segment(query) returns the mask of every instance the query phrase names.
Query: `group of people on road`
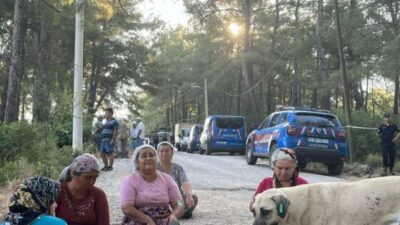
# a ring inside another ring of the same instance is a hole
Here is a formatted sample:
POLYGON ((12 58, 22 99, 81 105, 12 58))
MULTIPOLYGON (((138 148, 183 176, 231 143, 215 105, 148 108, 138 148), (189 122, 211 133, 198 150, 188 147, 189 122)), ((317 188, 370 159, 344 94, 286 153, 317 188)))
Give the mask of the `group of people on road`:
POLYGON ((127 158, 131 156, 135 148, 139 146, 144 144, 144 136, 145 130, 144 125, 140 117, 133 122, 130 132, 126 122, 119 122, 113 115, 113 108, 105 108, 105 122, 103 125, 103 117, 99 116, 93 128, 92 137, 96 145, 97 151, 99 151, 101 155, 104 164, 104 168, 100 169, 103 171, 108 171, 113 170, 114 155, 116 155, 122 158, 127 158), (129 136, 131 138, 131 142, 129 144, 128 140, 129 136))
MULTIPOLYGON (((25 180, 21 183, 12 197, 9 207, 9 212, 6 216, 5 221, 2 225, 25 225, 29 224, 38 225, 50 224, 55 225, 110 225, 109 209, 106 194, 103 190, 95 186, 95 182, 101 171, 99 162, 94 155, 86 153, 75 158, 70 165, 60 173, 59 182, 45 177, 32 177, 25 180)), ((193 194, 191 185, 182 166, 172 162, 174 148, 170 142, 162 142, 156 149, 150 145, 142 145, 137 147, 132 159, 135 169, 133 173, 127 177, 121 186, 120 195, 120 205, 125 218, 121 218, 122 224, 129 225, 151 224, 164 225, 174 225, 179 224, 178 219, 183 218, 190 218, 199 198, 193 194)))

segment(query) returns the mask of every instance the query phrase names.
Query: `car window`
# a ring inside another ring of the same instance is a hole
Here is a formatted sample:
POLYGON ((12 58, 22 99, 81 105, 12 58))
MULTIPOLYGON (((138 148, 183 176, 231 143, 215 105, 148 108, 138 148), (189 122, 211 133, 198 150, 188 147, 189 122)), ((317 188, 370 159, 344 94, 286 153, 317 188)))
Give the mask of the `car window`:
POLYGON ((340 126, 340 124, 336 117, 332 115, 315 114, 305 113, 296 113, 296 119, 298 124, 303 126, 322 127, 320 128, 327 127, 335 127, 340 126))
POLYGON ((280 124, 288 122, 287 121, 287 113, 283 113, 281 114, 282 116, 281 117, 280 124))
POLYGON ((272 115, 274 116, 272 117, 270 122, 269 127, 275 127, 278 123, 279 114, 274 114, 276 115, 272 115))
POLYGON ((218 128, 223 129, 239 129, 244 126, 244 120, 241 118, 217 118, 215 123, 218 128))
POLYGON ((263 129, 267 127, 268 127, 269 122, 270 120, 270 116, 265 119, 264 120, 259 126, 258 129, 263 129))

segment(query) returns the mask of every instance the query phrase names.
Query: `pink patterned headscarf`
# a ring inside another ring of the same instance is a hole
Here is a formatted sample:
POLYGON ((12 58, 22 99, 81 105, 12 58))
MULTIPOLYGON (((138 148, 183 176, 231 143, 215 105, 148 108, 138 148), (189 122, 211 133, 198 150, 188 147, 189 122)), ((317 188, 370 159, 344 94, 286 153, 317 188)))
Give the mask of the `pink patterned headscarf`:
POLYGON ((72 178, 72 174, 75 173, 79 173, 95 171, 100 172, 100 166, 98 161, 96 157, 91 154, 85 153, 75 158, 69 166, 63 169, 61 173, 59 178, 60 182, 69 182, 72 178))

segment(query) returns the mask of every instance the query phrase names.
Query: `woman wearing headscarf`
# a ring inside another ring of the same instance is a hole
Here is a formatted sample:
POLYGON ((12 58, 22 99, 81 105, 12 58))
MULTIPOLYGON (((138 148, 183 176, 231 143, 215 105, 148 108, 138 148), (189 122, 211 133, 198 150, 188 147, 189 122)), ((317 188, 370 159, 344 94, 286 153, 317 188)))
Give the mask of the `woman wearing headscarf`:
POLYGON ((271 164, 273 168, 273 176, 264 178, 259 184, 250 202, 249 207, 250 211, 252 211, 254 202, 256 195, 265 191, 266 190, 273 188, 291 187, 305 184, 309 184, 305 179, 299 176, 299 172, 297 158, 294 151, 288 148, 277 148, 273 153, 270 160, 271 164))
POLYGON ((173 145, 169 142, 160 142, 157 147, 158 157, 159 157, 159 161, 157 165, 157 169, 170 175, 175 181, 177 185, 180 190, 185 205, 184 214, 181 218, 192 218, 192 213, 196 206, 198 201, 198 197, 192 193, 192 187, 191 183, 188 179, 184 169, 182 166, 172 161, 174 153, 174 149, 173 145))
POLYGON ((71 164, 63 170, 64 171, 60 174, 61 190, 59 197, 57 201, 58 206, 56 210, 56 215, 61 218, 67 221, 69 225, 110 225, 109 210, 108 203, 105 192, 94 185, 100 172, 100 168, 98 160, 91 154, 86 153, 75 158, 71 164))
POLYGON ((9 208, 9 212, 6 216, 4 224, 7 225, 42 225, 46 224, 61 225, 68 225, 65 221, 55 217, 55 209, 57 206, 54 200, 59 196, 60 190, 60 184, 54 180, 44 177, 30 177, 32 178, 25 179, 17 188, 10 200, 9 208))
POLYGON ((136 148, 132 159, 135 167, 135 171, 125 179, 121 187, 120 194, 121 208, 124 216, 122 225, 141 225, 145 224, 150 225, 156 225, 179 224, 177 220, 183 213, 183 204, 181 195, 175 181, 167 174, 157 170, 157 153, 153 146, 149 145, 143 145, 136 148))

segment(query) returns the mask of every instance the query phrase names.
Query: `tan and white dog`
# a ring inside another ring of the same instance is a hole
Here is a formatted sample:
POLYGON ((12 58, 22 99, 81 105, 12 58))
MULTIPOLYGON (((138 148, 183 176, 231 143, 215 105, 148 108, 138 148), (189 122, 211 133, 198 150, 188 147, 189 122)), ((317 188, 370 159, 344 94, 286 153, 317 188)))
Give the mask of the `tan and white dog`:
POLYGON ((287 188, 271 189, 265 191, 257 196, 253 205, 254 209, 255 219, 253 225, 378 225, 395 224, 400 214, 400 176, 392 176, 388 177, 376 178, 353 182, 318 183, 287 188))

